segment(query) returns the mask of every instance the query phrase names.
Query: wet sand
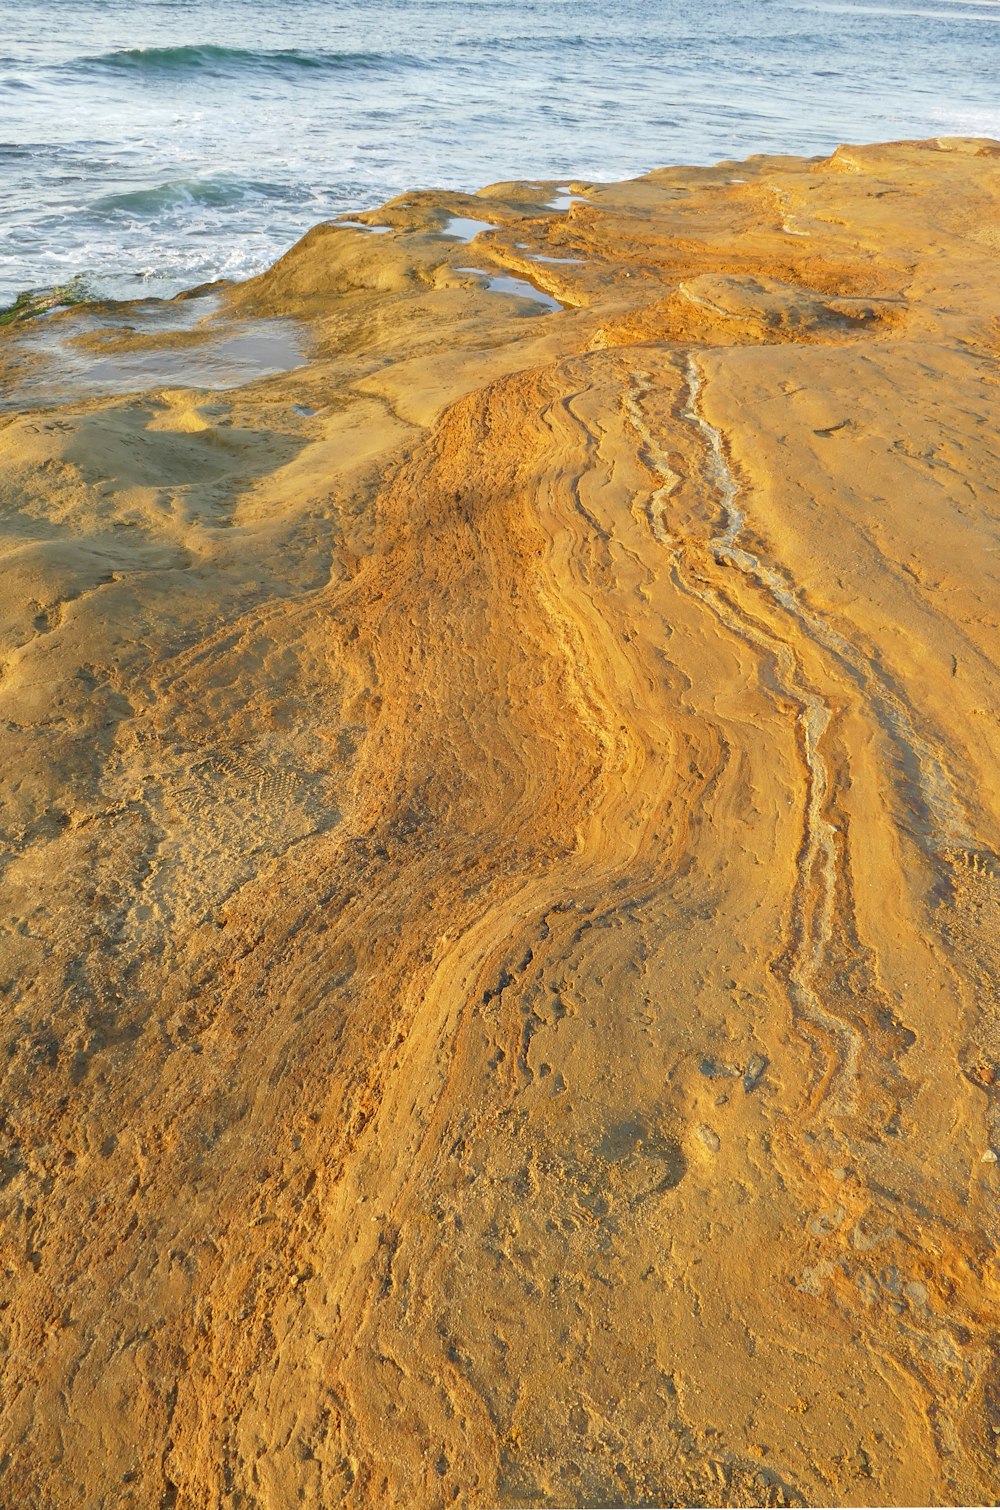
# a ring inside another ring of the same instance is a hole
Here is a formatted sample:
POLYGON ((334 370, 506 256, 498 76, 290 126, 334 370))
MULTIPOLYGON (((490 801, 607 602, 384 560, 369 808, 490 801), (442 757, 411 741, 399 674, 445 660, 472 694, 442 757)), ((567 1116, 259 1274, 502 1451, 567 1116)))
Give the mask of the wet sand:
POLYGON ((0 334, 2 941, 0 1505, 80 1506, 962 1505, 997 1499, 1000 1081, 997 658, 1000 143, 945 141, 841 149, 828 160, 760 158, 611 184, 502 184, 474 196, 414 192, 354 221, 317 227, 261 279, 213 291, 206 318, 175 306, 74 311, 0 334))

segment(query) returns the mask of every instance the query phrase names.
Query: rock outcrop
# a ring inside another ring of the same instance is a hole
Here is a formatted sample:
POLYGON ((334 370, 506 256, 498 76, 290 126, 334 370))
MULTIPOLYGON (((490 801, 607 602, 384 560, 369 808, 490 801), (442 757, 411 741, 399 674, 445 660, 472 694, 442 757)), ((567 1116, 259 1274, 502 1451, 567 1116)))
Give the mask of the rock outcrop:
POLYGON ((77 311, 5 337, 11 405, 0 419, 3 1091, 0 1106, 0 1506, 197 1506, 972 1504, 996 1498, 1000 1017, 998 1006, 997 560, 1000 144, 944 141, 839 150, 830 160, 765 159, 592 186, 503 185, 474 196, 411 194, 366 218, 390 231, 323 226, 166 352, 299 321, 304 365, 227 390, 91 391, 78 371, 61 395, 57 331, 79 350, 77 311), (493 224, 467 243, 447 234, 451 216, 493 224))

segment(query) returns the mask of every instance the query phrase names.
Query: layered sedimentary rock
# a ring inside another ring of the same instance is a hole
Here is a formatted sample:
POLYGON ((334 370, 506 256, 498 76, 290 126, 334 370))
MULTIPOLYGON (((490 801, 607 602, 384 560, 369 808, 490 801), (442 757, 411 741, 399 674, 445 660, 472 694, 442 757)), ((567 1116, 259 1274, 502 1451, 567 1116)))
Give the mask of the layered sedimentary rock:
MULTIPOLYGON (((625 185, 500 185, 477 196, 410 194, 357 225, 319 227, 262 279, 227 291, 207 328, 159 343, 168 352, 294 320, 309 359, 295 370, 226 391, 87 392, 40 398, 31 332, 5 337, 8 409, 0 419, 3 572, 0 722, 3 820, 0 1505, 56 1506, 967 1504, 998 1497, 998 1172, 997 433, 1000 144, 945 141, 659 172, 625 185), (495 284, 509 276, 551 295, 561 311, 495 284), (495 227, 460 242, 453 217, 495 227)), ((47 323, 77 351, 135 352, 143 337, 83 330, 72 312, 47 323)))

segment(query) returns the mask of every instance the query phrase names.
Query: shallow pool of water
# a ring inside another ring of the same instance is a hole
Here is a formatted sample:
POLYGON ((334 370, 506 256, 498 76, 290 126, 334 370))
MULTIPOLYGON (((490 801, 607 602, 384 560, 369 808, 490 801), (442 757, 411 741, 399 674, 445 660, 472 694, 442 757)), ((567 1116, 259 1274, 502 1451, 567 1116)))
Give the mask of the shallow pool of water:
POLYGON ((166 387, 223 390, 298 367, 306 361, 304 336, 294 321, 262 318, 251 322, 216 323, 217 297, 172 302, 146 301, 142 304, 83 309, 33 321, 7 337, 14 360, 13 378, 0 398, 0 407, 9 410, 65 402, 76 398, 110 396, 166 387))
POLYGON ((457 239, 463 242, 468 242, 481 232, 492 231, 497 228, 493 223, 468 217, 455 216, 448 219, 442 230, 441 234, 447 237, 457 239))
POLYGON ((503 274, 491 274, 481 269, 466 267, 455 269, 460 273, 471 274, 483 279, 486 291, 514 296, 531 301, 541 306, 545 312, 556 312, 565 308, 559 301, 526 280, 503 274))
POLYGON ((354 229, 378 235, 385 234, 392 230, 392 226, 382 225, 374 225, 350 219, 336 220, 334 224, 339 227, 354 229))

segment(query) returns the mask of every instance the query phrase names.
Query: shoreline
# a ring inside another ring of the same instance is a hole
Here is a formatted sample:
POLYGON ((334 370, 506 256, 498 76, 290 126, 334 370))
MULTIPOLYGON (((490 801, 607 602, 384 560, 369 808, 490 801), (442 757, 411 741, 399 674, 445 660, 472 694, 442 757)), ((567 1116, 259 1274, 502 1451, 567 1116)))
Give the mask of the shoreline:
MULTIPOLYGON (((480 288, 535 299, 547 310, 585 307, 605 290, 586 277, 587 256, 550 255, 572 248, 572 220, 575 209, 615 202, 615 191, 673 180, 680 195, 711 188, 734 191, 731 209, 735 223, 745 218, 746 199, 753 218, 760 218, 759 193, 783 194, 769 185, 769 176, 789 174, 794 178, 829 163, 835 172, 850 171, 851 156, 912 149, 965 153, 989 152, 995 144, 984 138, 937 138, 923 142, 907 141, 838 147, 829 157, 756 154, 743 160, 725 158, 708 166, 663 168, 619 184, 585 180, 529 180, 489 185, 473 193, 432 189, 406 192, 371 210, 347 212, 313 226, 265 271, 243 280, 216 279, 166 297, 140 296, 130 299, 89 298, 78 279, 68 286, 73 296, 60 303, 52 297, 67 291, 60 287, 25 290, 6 310, 6 344, 0 346, 0 362, 21 337, 29 339, 36 320, 58 318, 71 333, 75 317, 105 318, 109 326, 133 313, 150 324, 142 344, 169 349, 170 341, 157 342, 156 325, 161 317, 169 338, 168 315, 193 301, 211 297, 216 306, 203 321, 207 345, 214 334, 213 320, 245 307, 253 314, 276 301, 266 291, 281 270, 304 258, 304 248, 327 234, 342 231, 389 237, 397 252, 401 237, 406 238, 402 255, 357 257, 357 249, 338 248, 342 284, 333 279, 310 300, 294 289, 284 307, 307 328, 322 300, 363 291, 398 296, 406 279, 449 279, 453 273, 476 279, 480 288), (453 256, 443 255, 442 241, 477 251, 484 266, 458 267, 453 256), (522 218, 537 241, 519 247, 512 233, 522 218), (350 264, 368 260, 377 271, 350 268, 350 264), (493 221, 475 218, 488 210, 493 221)), ((712 304, 686 288, 681 277, 665 283, 659 267, 652 282, 709 314, 712 304)), ((808 239, 812 236, 778 206, 776 228, 785 236, 808 239)), ((81 346, 128 345, 109 329, 107 342, 80 340, 81 346)), ((199 386, 197 369, 183 384, 195 391, 199 386)), ((292 368, 276 366, 259 375, 274 375, 292 368)), ((94 390, 96 396, 110 397, 115 390, 94 390)), ((635 277, 635 269, 624 267, 624 277, 635 277)), ((734 256, 735 265, 755 260, 734 256)), ((184 335, 195 346, 199 337, 184 335)), ((5 407, 16 409, 16 396, 5 407)))
POLYGON ((140 301, 79 307, 0 333, 0 517, 7 585, 0 619, 5 1037, 0 1203, 6 1271, 0 1499, 24 1503, 414 1506, 973 1504, 995 1493, 1000 906, 997 404, 1000 141, 954 139, 838 148, 829 158, 757 157, 611 183, 495 183, 472 195, 420 190, 312 230, 258 278, 215 289, 206 321, 192 290, 145 320, 140 301))

